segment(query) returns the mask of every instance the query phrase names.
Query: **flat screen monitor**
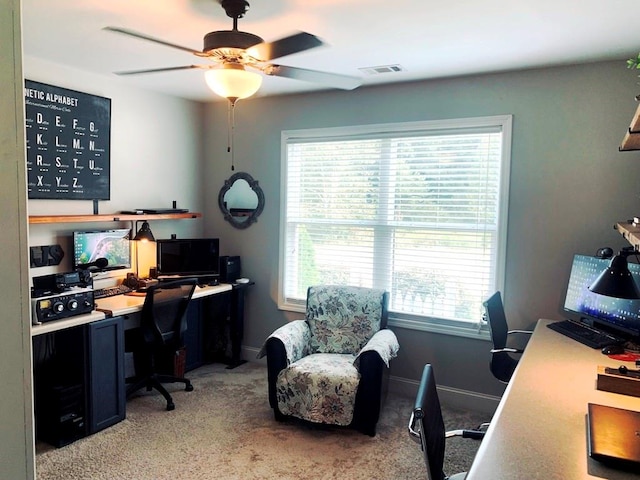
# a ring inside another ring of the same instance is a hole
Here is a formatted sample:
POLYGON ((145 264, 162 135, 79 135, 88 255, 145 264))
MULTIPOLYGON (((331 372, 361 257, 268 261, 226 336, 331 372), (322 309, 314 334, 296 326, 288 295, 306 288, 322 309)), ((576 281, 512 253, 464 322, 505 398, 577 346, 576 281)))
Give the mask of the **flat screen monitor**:
POLYGON ((131 268, 131 256, 130 233, 130 229, 115 229, 111 230, 81 231, 73 232, 74 264, 74 268, 86 268, 87 264, 92 264, 99 259, 103 258, 107 260, 107 266, 98 266, 97 269, 105 271, 110 270, 131 268))
MULTIPOLYGON (((581 255, 575 255, 573 262, 564 305, 564 310, 568 312, 591 321, 595 327, 607 330, 626 338, 632 337, 636 342, 640 337, 640 300, 632 300, 609 297, 591 292, 588 288, 595 281, 599 274, 608 267, 611 260, 581 255)), ((635 263, 629 263, 629 269, 636 283, 640 286, 640 265, 635 263)))
POLYGON ((157 253, 157 270, 159 278, 176 276, 189 277, 219 277, 219 238, 204 238, 202 239, 160 239, 156 241, 157 253))

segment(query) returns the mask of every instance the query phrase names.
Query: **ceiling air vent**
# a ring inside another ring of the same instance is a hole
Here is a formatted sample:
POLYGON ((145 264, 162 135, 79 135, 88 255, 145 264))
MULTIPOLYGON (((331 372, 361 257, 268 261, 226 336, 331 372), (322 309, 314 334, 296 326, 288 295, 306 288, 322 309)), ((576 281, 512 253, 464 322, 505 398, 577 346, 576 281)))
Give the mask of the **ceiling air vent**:
POLYGON ((387 73, 394 73, 401 72, 405 70, 401 65, 396 64, 394 65, 386 65, 370 67, 362 67, 358 69, 368 75, 375 75, 387 73))

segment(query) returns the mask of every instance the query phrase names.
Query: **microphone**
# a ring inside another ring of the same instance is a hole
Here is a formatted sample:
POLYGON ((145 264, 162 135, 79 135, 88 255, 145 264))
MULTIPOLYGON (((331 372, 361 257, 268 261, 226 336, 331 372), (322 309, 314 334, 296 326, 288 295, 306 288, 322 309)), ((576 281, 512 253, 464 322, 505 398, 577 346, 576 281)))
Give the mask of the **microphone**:
POLYGON ((102 269, 108 266, 108 260, 105 258, 99 258, 94 261, 95 262, 91 262, 84 264, 78 265, 78 268, 83 269, 83 270, 88 269, 92 267, 95 267, 99 269, 102 269))

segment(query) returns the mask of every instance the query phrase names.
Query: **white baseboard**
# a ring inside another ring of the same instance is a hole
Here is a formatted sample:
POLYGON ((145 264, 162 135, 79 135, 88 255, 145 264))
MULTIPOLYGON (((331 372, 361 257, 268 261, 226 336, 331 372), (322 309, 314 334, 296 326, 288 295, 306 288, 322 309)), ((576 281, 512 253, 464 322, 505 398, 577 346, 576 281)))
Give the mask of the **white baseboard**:
MULTIPOLYGON (((454 408, 473 411, 486 414, 491 417, 496 409, 500 401, 500 397, 444 386, 437 386, 439 401, 444 405, 454 408)), ((389 381, 389 390, 397 394, 411 398, 415 398, 419 387, 419 381, 404 378, 395 376, 390 376, 389 381)))
POLYGON ((249 362, 256 363, 264 364, 266 367, 267 363, 266 356, 259 359, 258 360, 257 356, 261 349, 251 347, 247 347, 243 345, 241 347, 241 358, 249 362))
MULTIPOLYGON (((500 397, 445 386, 439 386, 438 389, 439 398, 442 404, 454 408, 479 412, 488 414, 488 416, 492 416, 496 409, 500 401, 500 397)), ((389 392, 411 398, 415 398, 419 385, 419 381, 409 379, 395 376, 389 376, 389 392)), ((266 356, 259 360, 257 356, 259 349, 250 347, 242 346, 242 358, 250 362, 259 363, 266 365, 266 356)))

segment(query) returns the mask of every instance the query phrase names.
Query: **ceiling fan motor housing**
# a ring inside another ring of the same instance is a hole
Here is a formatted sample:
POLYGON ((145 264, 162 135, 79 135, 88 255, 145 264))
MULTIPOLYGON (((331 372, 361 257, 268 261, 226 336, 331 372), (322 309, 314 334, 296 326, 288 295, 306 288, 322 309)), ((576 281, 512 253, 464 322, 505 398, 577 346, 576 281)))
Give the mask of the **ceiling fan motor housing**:
POLYGON ((220 4, 225 11, 227 15, 232 18, 242 18, 249 8, 249 2, 245 0, 220 0, 220 4))
POLYGON ((229 48, 246 49, 263 42, 262 38, 256 35, 249 33, 236 30, 228 30, 226 31, 216 31, 208 33, 204 38, 204 45, 203 52, 208 52, 220 48, 229 48))

